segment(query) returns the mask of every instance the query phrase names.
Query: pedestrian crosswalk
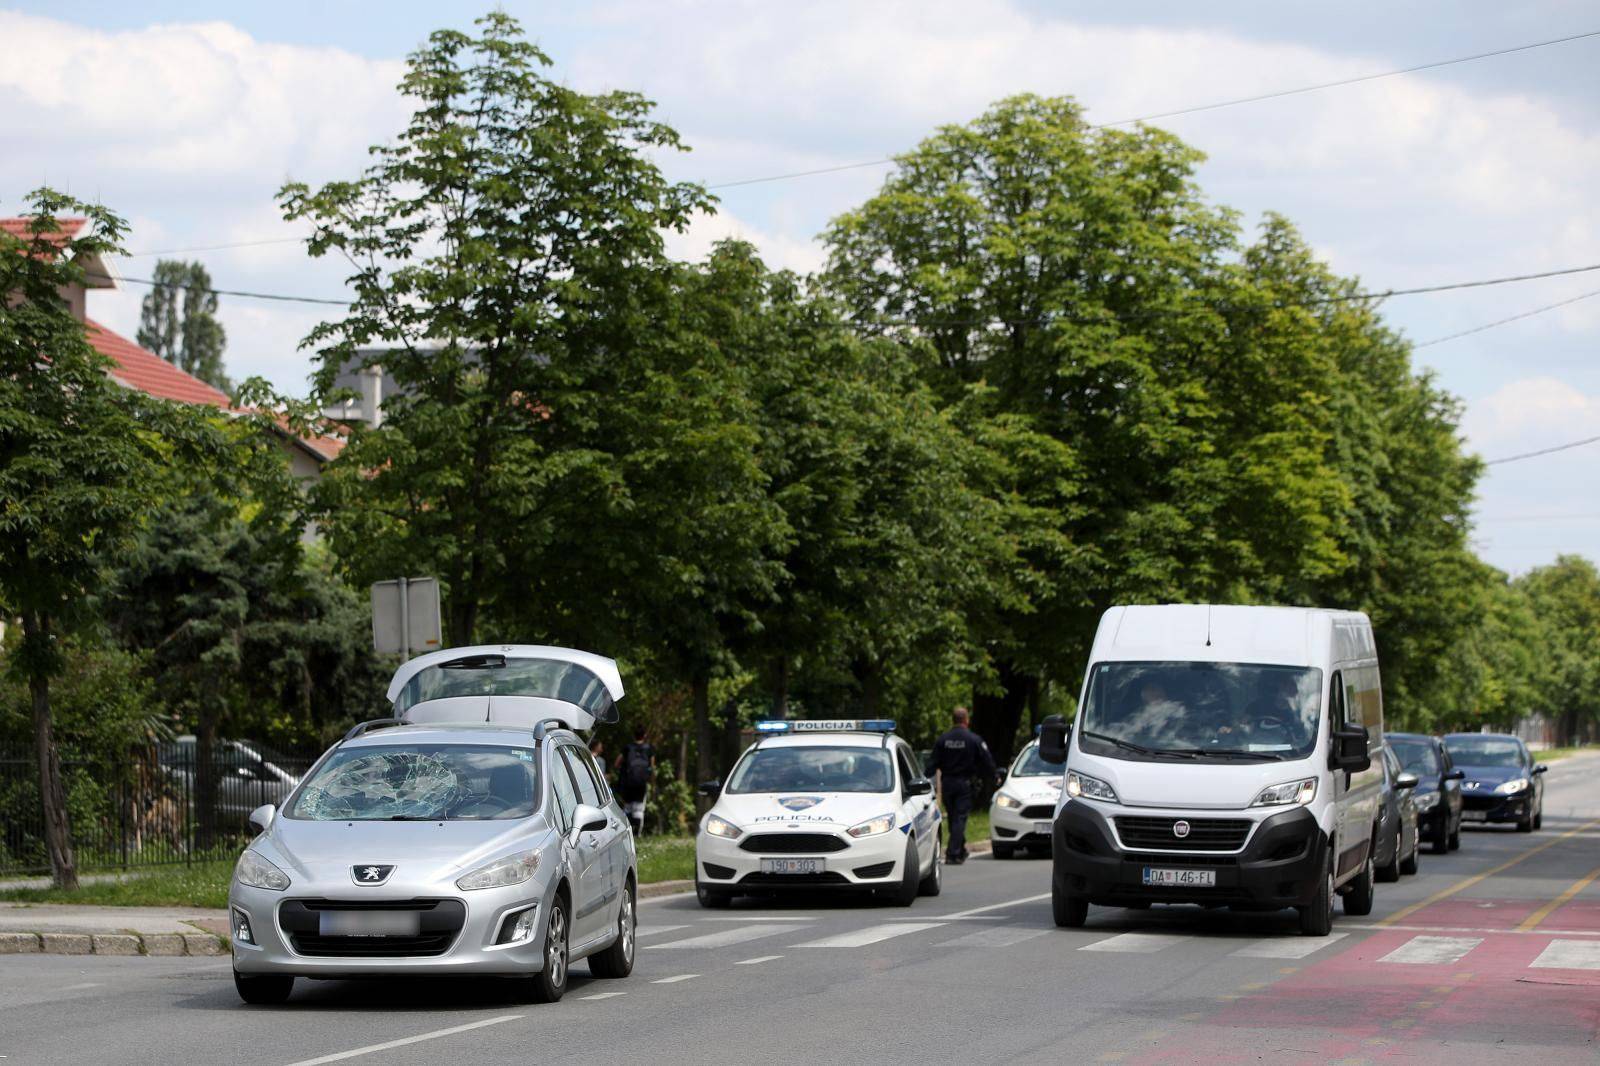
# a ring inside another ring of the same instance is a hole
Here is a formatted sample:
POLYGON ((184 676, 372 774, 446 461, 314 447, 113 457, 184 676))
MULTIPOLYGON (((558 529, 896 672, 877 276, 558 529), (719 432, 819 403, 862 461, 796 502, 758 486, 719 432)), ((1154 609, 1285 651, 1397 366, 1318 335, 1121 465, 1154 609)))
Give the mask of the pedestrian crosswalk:
POLYGON ((1484 940, 1480 937, 1457 937, 1418 935, 1379 959, 1380 963, 1421 964, 1449 964, 1458 961, 1484 940))

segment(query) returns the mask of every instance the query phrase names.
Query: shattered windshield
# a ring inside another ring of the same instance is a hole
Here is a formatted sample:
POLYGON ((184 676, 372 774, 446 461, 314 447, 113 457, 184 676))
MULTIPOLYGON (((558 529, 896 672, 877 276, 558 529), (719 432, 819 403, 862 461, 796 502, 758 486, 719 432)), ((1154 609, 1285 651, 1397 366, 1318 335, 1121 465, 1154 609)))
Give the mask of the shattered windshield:
POLYGON ((305 820, 465 820, 526 818, 534 813, 539 797, 537 765, 533 748, 442 744, 348 748, 335 752, 298 793, 286 815, 305 820))

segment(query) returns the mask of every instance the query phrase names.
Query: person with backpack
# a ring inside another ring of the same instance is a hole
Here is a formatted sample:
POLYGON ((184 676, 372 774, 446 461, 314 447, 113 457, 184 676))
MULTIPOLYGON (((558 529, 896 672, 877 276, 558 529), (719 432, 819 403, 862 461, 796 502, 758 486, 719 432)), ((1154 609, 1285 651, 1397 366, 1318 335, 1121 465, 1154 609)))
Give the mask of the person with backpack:
POLYGON ((646 728, 641 724, 635 726, 632 742, 624 746, 616 760, 614 768, 618 775, 619 786, 618 790, 624 811, 636 837, 642 834, 646 797, 655 768, 655 750, 646 740, 646 728))

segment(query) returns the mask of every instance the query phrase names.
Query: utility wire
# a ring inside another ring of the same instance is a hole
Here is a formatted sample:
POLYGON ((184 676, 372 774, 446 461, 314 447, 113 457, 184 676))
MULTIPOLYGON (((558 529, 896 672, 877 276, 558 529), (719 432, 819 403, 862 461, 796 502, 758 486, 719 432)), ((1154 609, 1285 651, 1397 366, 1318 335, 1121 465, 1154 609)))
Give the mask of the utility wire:
POLYGON ((1587 438, 1533 451, 1485 461, 1484 466, 1490 466, 1513 462, 1577 448, 1578 447, 1600 442, 1600 436, 1587 438))
MULTIPOLYGON (((1315 92, 1340 87, 1557 45, 1599 36, 1600 30, 1596 30, 1408 67, 1295 88, 1286 89, 1096 124, 1088 125, 1086 129, 1095 130, 1186 115, 1315 92)), ((896 159, 891 157, 706 185, 707 190, 731 188, 895 164, 896 159)))
MULTIPOLYGON (((281 294, 211 288, 199 289, 210 294, 285 302, 293 302, 348 307, 351 301, 347 300, 305 297, 281 294)), ((168 285, 148 279, 128 277, 113 277, 107 274, 97 273, 86 273, 87 277, 103 280, 120 281, 153 287, 168 287, 187 291, 192 287, 184 285, 168 285)))
POLYGON ((266 239, 242 242, 175 248, 136 252, 125 252, 117 253, 121 258, 132 258, 158 256, 217 250, 223 250, 299 242, 305 239, 301 237, 286 237, 284 238, 266 239))
POLYGON ((1568 299, 1533 309, 1528 311, 1413 345, 1413 350, 1424 348, 1481 332, 1579 302, 1600 295, 1600 290, 1594 290, 1568 299))

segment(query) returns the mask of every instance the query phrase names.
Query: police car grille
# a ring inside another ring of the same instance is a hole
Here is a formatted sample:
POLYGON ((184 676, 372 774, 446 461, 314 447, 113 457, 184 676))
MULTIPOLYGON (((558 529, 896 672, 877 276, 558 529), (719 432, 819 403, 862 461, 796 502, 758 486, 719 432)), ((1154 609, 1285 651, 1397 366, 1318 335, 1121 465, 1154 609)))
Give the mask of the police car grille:
POLYGON ((1245 819, 1187 819, 1189 833, 1181 838, 1174 833, 1174 825, 1179 819, 1164 817, 1117 816, 1114 821, 1124 847, 1173 851, 1230 851, 1242 848, 1253 823, 1245 819))
POLYGON ((1053 804, 1037 804, 1023 808, 1020 813, 1020 817, 1030 819, 1053 819, 1055 808, 1053 804))
POLYGON ((741 849, 750 852, 770 854, 815 854, 842 851, 849 847, 848 842, 834 835, 822 833, 789 833, 785 834, 769 833, 749 836, 740 843, 741 849))

